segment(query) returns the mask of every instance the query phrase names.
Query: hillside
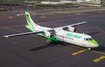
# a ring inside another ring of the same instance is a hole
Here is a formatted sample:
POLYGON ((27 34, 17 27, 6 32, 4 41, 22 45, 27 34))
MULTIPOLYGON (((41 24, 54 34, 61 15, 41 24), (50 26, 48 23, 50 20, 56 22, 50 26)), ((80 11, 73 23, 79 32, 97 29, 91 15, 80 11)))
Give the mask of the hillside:
MULTIPOLYGON (((2 2, 18 2, 29 1, 62 1, 60 0, 0 0, 2 2)), ((70 1, 78 1, 76 0, 67 0, 70 1)))
POLYGON ((47 0, 0 0, 2 2, 18 2, 29 1, 49 1, 47 0))

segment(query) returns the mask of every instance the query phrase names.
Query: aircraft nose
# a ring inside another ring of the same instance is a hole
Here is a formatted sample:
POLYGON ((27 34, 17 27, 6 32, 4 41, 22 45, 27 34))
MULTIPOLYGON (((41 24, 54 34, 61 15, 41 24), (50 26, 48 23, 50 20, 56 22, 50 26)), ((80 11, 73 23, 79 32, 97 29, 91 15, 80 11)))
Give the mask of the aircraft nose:
POLYGON ((94 40, 90 41, 87 41, 91 43, 91 45, 95 46, 93 47, 98 47, 100 45, 94 40))
POLYGON ((94 47, 99 47, 99 45, 94 44, 94 47))

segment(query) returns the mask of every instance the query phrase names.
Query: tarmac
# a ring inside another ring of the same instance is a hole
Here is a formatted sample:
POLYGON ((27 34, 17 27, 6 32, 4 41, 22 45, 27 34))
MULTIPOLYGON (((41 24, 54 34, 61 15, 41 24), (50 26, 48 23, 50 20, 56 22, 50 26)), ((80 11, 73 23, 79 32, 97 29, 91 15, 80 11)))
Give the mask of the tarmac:
MULTIPOLYGON (((17 37, 7 38, 2 37, 5 35, 20 33, 25 32, 31 32, 24 26, 27 25, 25 16, 16 16, 16 14, 22 13, 20 12, 4 12, 0 13, 0 35, 0 67, 105 67, 105 28, 105 10, 100 10, 96 11, 82 12, 66 13, 55 14, 39 15, 31 15, 33 20, 38 24, 43 26, 54 27, 52 26, 57 27, 73 24, 74 22, 76 23, 84 21, 87 21, 87 23, 83 25, 80 25, 76 28, 79 30, 77 31, 82 33, 91 35, 99 44, 100 46, 97 48, 93 48, 91 51, 87 50, 87 48, 76 46, 72 44, 62 42, 58 42, 50 43, 51 44, 46 43, 46 38, 41 37, 36 35, 30 35, 17 37)), ((55 11, 56 13, 56 10, 55 11)))

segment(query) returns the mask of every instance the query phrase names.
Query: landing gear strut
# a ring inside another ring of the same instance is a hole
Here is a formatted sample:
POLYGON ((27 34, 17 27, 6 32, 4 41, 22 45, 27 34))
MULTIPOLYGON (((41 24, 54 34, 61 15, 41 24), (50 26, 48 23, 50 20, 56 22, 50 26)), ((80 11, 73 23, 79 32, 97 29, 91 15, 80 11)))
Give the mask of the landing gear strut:
POLYGON ((47 43, 51 43, 51 40, 46 40, 47 43))

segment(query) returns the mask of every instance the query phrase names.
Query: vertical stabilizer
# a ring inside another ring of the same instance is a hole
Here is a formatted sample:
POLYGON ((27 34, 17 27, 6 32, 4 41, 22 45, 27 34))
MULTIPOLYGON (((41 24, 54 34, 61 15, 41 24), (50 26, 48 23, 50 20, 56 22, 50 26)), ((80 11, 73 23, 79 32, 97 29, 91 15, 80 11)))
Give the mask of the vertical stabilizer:
POLYGON ((29 25, 26 25, 27 28, 34 32, 37 31, 33 28, 37 26, 40 26, 35 23, 34 22, 31 18, 30 14, 27 12, 25 12, 27 23, 29 25))
POLYGON ((28 26, 36 26, 38 24, 34 23, 34 22, 31 18, 30 14, 27 12, 25 12, 26 16, 26 21, 27 19, 28 26))

